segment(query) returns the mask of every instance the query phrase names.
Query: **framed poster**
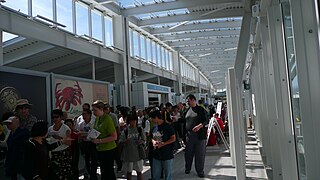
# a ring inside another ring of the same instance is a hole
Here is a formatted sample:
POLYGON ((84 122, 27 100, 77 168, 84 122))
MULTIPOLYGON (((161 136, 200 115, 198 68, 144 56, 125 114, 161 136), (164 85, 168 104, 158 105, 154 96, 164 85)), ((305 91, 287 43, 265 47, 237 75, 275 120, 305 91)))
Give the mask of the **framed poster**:
POLYGON ((53 74, 52 77, 53 107, 53 109, 60 109, 68 113, 68 118, 73 118, 81 115, 82 111, 82 105, 85 103, 89 103, 90 105, 96 100, 101 100, 105 102, 109 102, 109 98, 108 83, 100 81, 96 81, 87 79, 72 77, 53 74))

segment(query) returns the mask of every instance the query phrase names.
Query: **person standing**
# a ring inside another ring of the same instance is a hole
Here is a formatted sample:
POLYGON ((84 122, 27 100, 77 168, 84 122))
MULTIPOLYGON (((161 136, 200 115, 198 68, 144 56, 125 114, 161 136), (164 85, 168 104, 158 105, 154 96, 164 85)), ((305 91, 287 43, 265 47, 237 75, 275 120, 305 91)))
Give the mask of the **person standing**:
POLYGON ((101 175, 101 179, 115 180, 116 178, 113 166, 115 157, 116 149, 117 146, 115 141, 117 140, 117 133, 111 117, 108 115, 104 113, 103 108, 104 110, 104 105, 103 101, 97 100, 92 104, 93 112, 96 117, 96 120, 94 125, 94 129, 101 133, 100 134, 97 138, 91 140, 95 144, 96 144, 97 149, 98 159, 100 163, 101 175))
MULTIPOLYGON (((69 153, 68 149, 71 144, 71 141, 69 141, 65 144, 62 144, 53 150, 52 150, 51 154, 50 171, 50 178, 55 179, 72 179, 72 172, 71 165, 72 159, 69 153)), ((54 109, 51 114, 52 118, 52 120, 54 124, 48 128, 48 137, 50 137, 49 144, 52 144, 62 140, 71 140, 71 131, 69 127, 65 124, 62 123, 63 114, 62 110, 58 109, 54 109)))
POLYGON ((120 150, 118 144, 118 140, 120 136, 120 129, 118 119, 116 115, 117 114, 114 114, 111 110, 111 108, 109 104, 107 103, 105 103, 104 109, 104 113, 108 115, 112 118, 113 122, 114 125, 116 130, 118 139, 117 138, 116 145, 117 143, 117 148, 115 156, 115 160, 117 165, 117 171, 121 171, 122 167, 122 161, 120 159, 120 150))
POLYGON ((24 166, 23 177, 27 180, 37 180, 35 179, 48 180, 49 178, 49 161, 50 157, 49 156, 49 152, 62 144, 67 142, 69 140, 57 141, 58 142, 49 145, 45 139, 47 136, 48 132, 47 123, 43 121, 38 121, 40 122, 35 123, 31 130, 30 134, 31 138, 26 142, 25 147, 25 154, 27 154, 28 155, 24 157, 24 166))
POLYGON ((159 180, 161 175, 162 167, 164 170, 165 180, 172 180, 172 168, 174 155, 173 154, 174 147, 173 143, 175 142, 176 138, 174 130, 172 126, 165 122, 162 118, 163 117, 160 111, 159 110, 155 110, 150 113, 150 118, 158 125, 153 128, 152 133, 152 143, 154 148, 153 151, 153 160, 152 171, 153 177, 151 177, 155 180, 159 180))
POLYGON ((132 179, 132 172, 134 169, 137 173, 137 179, 139 180, 143 180, 142 174, 144 157, 141 157, 139 153, 140 147, 144 152, 144 149, 146 138, 144 133, 142 127, 137 127, 137 123, 138 117, 135 115, 128 115, 127 120, 128 127, 127 125, 127 127, 124 131, 123 130, 119 139, 119 143, 123 144, 123 150, 121 156, 121 157, 124 162, 124 168, 123 168, 127 173, 127 179, 130 180, 132 179))
POLYGON ((8 149, 5 163, 5 167, 6 175, 10 177, 11 179, 12 180, 17 180, 20 175, 22 174, 23 170, 23 159, 24 151, 23 153, 25 141, 26 142, 28 140, 29 136, 29 132, 26 128, 22 128, 20 125, 20 120, 18 116, 15 115, 10 117, 6 120, 2 122, 7 126, 7 127, 10 131, 10 133, 6 142, 7 143, 7 147, 8 149))
POLYGON ((94 129, 95 119, 92 119, 92 111, 89 109, 84 109, 82 113, 82 114, 84 120, 80 125, 79 134, 80 144, 81 150, 84 155, 85 163, 87 171, 88 172, 90 176, 89 180, 97 180, 97 173, 96 175, 97 167, 97 155, 96 146, 91 140, 87 138, 89 132, 90 130, 94 129))
POLYGON ((32 104, 31 105, 27 99, 19 99, 18 101, 17 99, 17 104, 15 108, 15 111, 20 120, 20 126, 23 128, 27 128, 29 131, 30 132, 33 125, 37 122, 37 118, 34 116, 30 114, 30 111, 32 104))
POLYGON ((201 178, 205 177, 204 172, 205 155, 206 147, 206 134, 205 125, 208 124, 208 119, 206 111, 203 107, 197 105, 195 95, 189 94, 186 99, 189 107, 186 111, 185 116, 186 141, 185 160, 185 173, 188 174, 190 173, 193 160, 193 157, 195 157, 195 168, 199 177, 201 178))
MULTIPOLYGON (((84 120, 84 119, 83 115, 80 115, 75 121, 75 131, 79 131, 80 125, 84 120)), ((82 111, 86 110, 90 110, 90 104, 88 103, 84 103, 82 106, 82 111)), ((91 117, 93 121, 95 120, 95 116, 91 116, 91 117)))

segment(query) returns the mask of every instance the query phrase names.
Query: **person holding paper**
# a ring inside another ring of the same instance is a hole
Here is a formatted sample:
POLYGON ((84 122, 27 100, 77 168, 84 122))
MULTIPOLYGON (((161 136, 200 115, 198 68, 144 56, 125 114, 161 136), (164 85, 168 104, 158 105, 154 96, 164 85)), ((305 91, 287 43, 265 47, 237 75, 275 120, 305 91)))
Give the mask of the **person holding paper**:
MULTIPOLYGON (((71 141, 66 141, 67 143, 62 144, 53 150, 52 149, 51 155, 50 172, 49 177, 52 177, 52 179, 70 179, 71 176, 72 178, 72 174, 71 163, 72 159, 69 153, 68 148, 71 144, 71 141)), ((49 144, 52 144, 62 140, 71 140, 71 131, 69 127, 65 124, 62 123, 63 112, 59 109, 54 109, 51 114, 52 118, 52 120, 54 124, 48 128, 48 136, 50 139, 49 144)))
POLYGON ((82 114, 84 121, 80 123, 79 127, 80 141, 80 146, 81 150, 84 155, 86 168, 90 176, 90 180, 97 180, 97 173, 96 175, 97 167, 97 157, 96 146, 88 137, 88 132, 92 130, 93 130, 95 121, 95 119, 91 120, 92 115, 92 111, 89 109, 84 109, 82 113, 82 114))
POLYGON ((104 108, 104 102, 100 100, 97 100, 92 104, 93 112, 96 117, 96 120, 94 125, 94 129, 101 133, 100 134, 97 138, 93 139, 92 138, 92 142, 96 144, 97 152, 98 156, 98 160, 100 163, 101 175, 101 179, 116 180, 116 178, 113 167, 114 158, 116 154, 116 147, 117 147, 115 142, 117 139, 117 133, 111 117, 107 114, 105 114, 103 110, 104 108))

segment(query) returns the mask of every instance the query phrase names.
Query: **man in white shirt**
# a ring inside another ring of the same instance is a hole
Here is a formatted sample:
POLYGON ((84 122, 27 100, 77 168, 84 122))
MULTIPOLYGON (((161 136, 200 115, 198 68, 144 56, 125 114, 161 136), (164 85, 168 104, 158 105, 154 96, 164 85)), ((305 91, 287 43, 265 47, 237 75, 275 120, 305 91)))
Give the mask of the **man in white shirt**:
MULTIPOLYGON (((80 115, 77 119, 75 123, 75 131, 79 131, 80 129, 80 125, 83 121, 84 123, 84 120, 83 115, 80 115)), ((86 110, 90 110, 90 104, 88 103, 84 103, 82 106, 83 111, 86 110)), ((95 120, 95 116, 93 115, 91 115, 91 120, 95 120)))

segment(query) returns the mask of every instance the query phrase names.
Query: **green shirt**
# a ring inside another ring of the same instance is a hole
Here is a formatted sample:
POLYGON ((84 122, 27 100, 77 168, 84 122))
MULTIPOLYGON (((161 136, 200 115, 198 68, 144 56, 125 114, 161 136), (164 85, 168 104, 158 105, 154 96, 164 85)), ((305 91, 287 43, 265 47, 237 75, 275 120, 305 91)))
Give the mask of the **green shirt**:
MULTIPOLYGON (((101 133, 98 137, 97 139, 101 139, 105 138, 109 136, 113 133, 116 132, 115 126, 114 126, 112 118, 108 115, 106 114, 100 117, 97 117, 95 121, 94 128, 95 129, 101 133)), ((97 150, 100 151, 105 151, 110 150, 116 148, 116 144, 115 141, 105 143, 97 144, 97 150)))

